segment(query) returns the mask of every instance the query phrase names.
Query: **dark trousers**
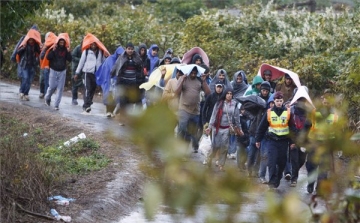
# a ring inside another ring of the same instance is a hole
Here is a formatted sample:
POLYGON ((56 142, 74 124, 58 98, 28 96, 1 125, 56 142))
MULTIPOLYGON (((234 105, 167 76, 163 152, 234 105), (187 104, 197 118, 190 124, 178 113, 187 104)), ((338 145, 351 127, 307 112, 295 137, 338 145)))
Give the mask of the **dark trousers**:
POLYGON ((198 150, 200 137, 199 136, 198 125, 199 119, 199 115, 197 115, 191 114, 183 110, 179 110, 178 113, 178 121, 179 119, 178 128, 178 136, 179 138, 184 140, 187 142, 192 142, 192 145, 194 150, 198 150))
POLYGON ((103 101, 106 107, 106 113, 110 112, 111 113, 113 112, 116 106, 116 100, 113 96, 113 93, 111 92, 107 92, 109 93, 105 96, 105 94, 104 97, 106 97, 107 98, 103 101))
POLYGON ((237 167, 242 170, 245 170, 246 168, 245 164, 247 159, 247 156, 246 145, 245 145, 241 142, 237 141, 237 151, 236 155, 237 167))
POLYGON ((47 88, 45 91, 45 82, 44 75, 44 71, 42 68, 40 71, 40 78, 39 83, 40 89, 40 93, 45 94, 47 90, 47 88))
POLYGON ((268 146, 268 157, 269 179, 269 186, 273 188, 277 188, 280 184, 280 182, 286 163, 287 159, 288 141, 289 140, 281 140, 275 141, 271 139, 269 139, 266 145, 268 146))
POLYGON ((95 93, 96 87, 96 78, 94 74, 90 73, 84 73, 83 75, 85 90, 84 97, 83 95, 84 100, 83 109, 85 109, 89 107, 93 104, 93 97, 95 93))
POLYGON ((259 150, 256 146, 255 143, 255 138, 254 136, 250 136, 250 142, 248 148, 247 164, 247 168, 249 175, 249 176, 253 176, 254 172, 257 175, 259 168, 259 164, 258 160, 259 154, 259 150))
MULTIPOLYGON (((318 170, 317 183, 317 187, 322 183, 320 182, 328 178, 328 172, 331 168, 332 163, 332 159, 331 155, 327 153, 325 154, 320 154, 322 155, 316 154, 315 148, 311 149, 310 150, 307 157, 306 166, 308 173, 308 177, 313 174, 318 170), (314 156, 319 155, 319 158, 314 156)), ((316 180, 312 179, 313 180, 308 180, 308 186, 313 188, 315 191, 314 185, 316 180)))
POLYGON ((78 98, 78 93, 79 89, 84 87, 83 81, 82 79, 78 79, 76 82, 73 78, 71 79, 72 85, 72 98, 73 100, 77 100, 78 98))
POLYGON ((290 154, 289 152, 291 164, 291 181, 297 181, 300 168, 303 166, 306 160, 306 156, 307 154, 301 151, 300 148, 296 147, 294 149, 290 149, 290 154))

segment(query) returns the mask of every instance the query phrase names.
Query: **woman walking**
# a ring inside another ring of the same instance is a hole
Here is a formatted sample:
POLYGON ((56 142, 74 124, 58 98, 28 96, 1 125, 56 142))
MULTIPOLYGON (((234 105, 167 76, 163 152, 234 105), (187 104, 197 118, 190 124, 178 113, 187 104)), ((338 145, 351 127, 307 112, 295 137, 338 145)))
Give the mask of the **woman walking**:
POLYGON ((217 152, 219 151, 219 170, 223 172, 228 151, 230 134, 235 134, 237 129, 239 135, 244 135, 241 128, 239 110, 237 107, 237 103, 235 99, 233 99, 233 92, 231 88, 225 90, 223 95, 220 100, 216 103, 209 123, 209 127, 205 130, 207 135, 211 133, 209 132, 212 131, 212 146, 213 148, 208 161, 208 166, 211 168, 212 160, 217 152))

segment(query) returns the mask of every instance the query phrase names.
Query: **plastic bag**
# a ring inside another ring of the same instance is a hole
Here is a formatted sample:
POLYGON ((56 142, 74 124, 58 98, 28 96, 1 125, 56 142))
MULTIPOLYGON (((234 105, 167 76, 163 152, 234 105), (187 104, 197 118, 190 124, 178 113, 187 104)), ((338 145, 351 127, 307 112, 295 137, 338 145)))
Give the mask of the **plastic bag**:
POLYGON ((210 154, 212 149, 212 145, 211 138, 209 135, 203 134, 199 142, 199 152, 206 157, 208 157, 210 154))

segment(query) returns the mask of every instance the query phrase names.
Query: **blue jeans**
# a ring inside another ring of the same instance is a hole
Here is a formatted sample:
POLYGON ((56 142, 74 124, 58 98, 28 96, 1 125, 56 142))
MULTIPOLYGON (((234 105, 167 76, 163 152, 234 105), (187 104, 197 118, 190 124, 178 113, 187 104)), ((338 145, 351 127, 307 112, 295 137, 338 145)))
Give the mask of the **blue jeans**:
POLYGON ((24 95, 28 95, 30 90, 32 80, 33 80, 35 73, 35 68, 31 67, 33 68, 30 68, 22 69, 22 75, 21 80, 20 93, 23 93, 24 95))
POLYGON ((264 138, 261 142, 260 153, 260 159, 259 176, 261 178, 265 178, 266 174, 266 172, 268 165, 268 148, 266 144, 267 144, 267 140, 265 139, 264 138))
POLYGON ((230 135, 229 138, 229 143, 228 154, 231 154, 236 153, 237 147, 237 140, 236 135, 230 135))
POLYGON ((249 174, 250 174, 254 172, 258 172, 256 170, 256 162, 258 154, 258 149, 255 144, 255 138, 254 136, 250 136, 250 141, 248 149, 247 170, 248 168, 249 174))

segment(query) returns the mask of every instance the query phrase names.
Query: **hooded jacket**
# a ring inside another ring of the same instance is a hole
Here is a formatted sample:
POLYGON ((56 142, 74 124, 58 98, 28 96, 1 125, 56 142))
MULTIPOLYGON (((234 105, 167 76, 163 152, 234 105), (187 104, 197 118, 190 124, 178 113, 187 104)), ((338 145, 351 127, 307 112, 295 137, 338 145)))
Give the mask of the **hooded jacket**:
POLYGON ((191 64, 195 64, 196 60, 200 59, 201 60, 201 64, 203 64, 204 63, 202 58, 201 55, 197 54, 194 54, 191 61, 191 64))
POLYGON ((260 89, 259 91, 256 87, 257 84, 261 84, 264 81, 261 76, 255 76, 252 83, 251 88, 252 86, 251 90, 249 90, 245 93, 245 97, 247 95, 258 95, 260 93, 260 89))
POLYGON ((146 44, 143 43, 139 45, 138 48, 138 53, 143 63, 143 66, 146 67, 147 59, 148 59, 147 52, 147 48, 146 44), (145 54, 141 56, 140 54, 141 50, 141 49, 145 49, 145 54))
POLYGON ((147 57, 148 57, 147 61, 148 75, 150 76, 154 69, 159 66, 159 59, 158 55, 154 56, 153 57, 152 52, 153 48, 159 48, 158 45, 154 44, 152 44, 147 53, 147 57))
POLYGON ((221 99, 223 91, 222 91, 219 93, 218 93, 215 91, 206 97, 203 107, 201 113, 202 111, 202 125, 209 122, 212 114, 212 112, 217 101, 218 101, 221 99))
POLYGON ((216 73, 216 74, 212 80, 211 81, 209 86, 212 93, 215 92, 215 84, 219 82, 220 81, 222 81, 219 78, 219 73, 220 75, 221 71, 225 74, 225 79, 223 81, 224 89, 228 89, 231 88, 232 90, 232 87, 228 76, 226 71, 223 69, 219 69, 216 73))
POLYGON ((240 70, 235 73, 233 77, 232 86, 234 93, 233 97, 235 98, 239 96, 243 96, 248 87, 248 86, 245 82, 246 76, 244 71, 240 70), (242 77, 242 81, 243 82, 239 83, 236 82, 237 78, 240 74, 242 77))
POLYGON ((165 65, 165 59, 170 59, 170 63, 172 59, 172 58, 170 54, 165 54, 161 60, 159 62, 159 67, 161 65, 165 65))

